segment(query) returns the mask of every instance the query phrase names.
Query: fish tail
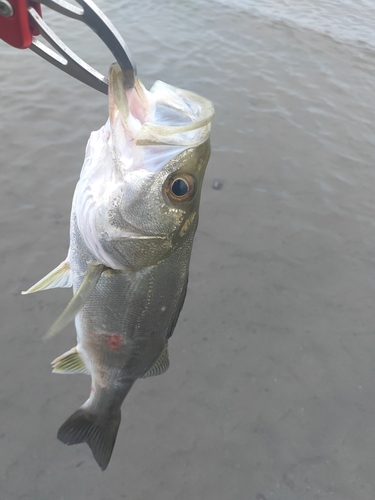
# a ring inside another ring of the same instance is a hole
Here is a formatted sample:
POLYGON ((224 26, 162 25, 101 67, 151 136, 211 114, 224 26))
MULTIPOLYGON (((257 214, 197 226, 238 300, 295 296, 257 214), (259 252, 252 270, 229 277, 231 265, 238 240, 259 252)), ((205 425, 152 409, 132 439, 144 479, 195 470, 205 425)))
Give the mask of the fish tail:
POLYGON ((116 439, 117 434, 121 419, 121 412, 120 410, 110 418, 106 418, 90 412, 86 409, 82 407, 70 416, 59 429, 57 436, 59 440, 68 445, 78 444, 86 442, 91 449, 95 459, 102 470, 106 469, 110 460, 116 439))

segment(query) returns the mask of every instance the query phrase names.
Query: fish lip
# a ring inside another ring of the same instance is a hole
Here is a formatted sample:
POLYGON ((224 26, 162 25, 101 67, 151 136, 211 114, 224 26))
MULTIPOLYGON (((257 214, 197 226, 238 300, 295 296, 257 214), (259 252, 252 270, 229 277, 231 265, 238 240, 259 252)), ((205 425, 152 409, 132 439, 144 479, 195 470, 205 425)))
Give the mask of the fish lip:
POLYGON ((154 239, 162 240, 168 240, 169 236, 166 234, 149 234, 140 232, 132 231, 125 231, 116 228, 112 228, 112 230, 105 233, 103 238, 108 241, 109 240, 119 240, 117 239, 126 240, 133 240, 137 239, 144 240, 156 240, 154 239))
POLYGON ((139 233, 133 233, 132 235, 126 236, 125 237, 125 238, 130 239, 153 240, 157 239, 162 240, 167 240, 169 236, 165 235, 150 235, 139 233))

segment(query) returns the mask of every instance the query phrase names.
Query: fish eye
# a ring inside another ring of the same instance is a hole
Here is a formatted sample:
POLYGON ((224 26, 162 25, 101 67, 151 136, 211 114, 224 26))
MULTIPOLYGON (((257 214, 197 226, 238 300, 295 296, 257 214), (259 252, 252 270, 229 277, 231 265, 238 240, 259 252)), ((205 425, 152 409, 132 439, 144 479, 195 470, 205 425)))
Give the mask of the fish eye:
POLYGON ((188 174, 182 174, 180 175, 173 175, 168 178, 165 185, 165 190, 166 194, 171 202, 175 204, 186 203, 192 200, 195 194, 196 189, 196 185, 194 177, 188 174))
POLYGON ((183 197, 187 193, 189 188, 188 185, 184 179, 182 179, 178 178, 173 181, 171 185, 171 190, 174 195, 178 197, 183 197))

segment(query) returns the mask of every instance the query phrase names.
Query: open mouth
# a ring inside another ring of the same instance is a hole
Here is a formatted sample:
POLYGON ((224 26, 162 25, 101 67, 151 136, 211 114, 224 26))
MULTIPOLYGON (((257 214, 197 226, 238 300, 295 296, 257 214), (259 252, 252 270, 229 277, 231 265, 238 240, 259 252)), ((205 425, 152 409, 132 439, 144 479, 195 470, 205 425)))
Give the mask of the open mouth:
POLYGON ((134 88, 125 91, 123 84, 123 74, 118 64, 113 64, 110 69, 109 76, 109 104, 111 127, 117 136, 120 128, 132 146, 172 146, 185 148, 198 146, 208 139, 210 132, 210 124, 214 115, 214 108, 212 102, 195 93, 177 88, 160 81, 156 81, 149 92, 137 77, 134 88))

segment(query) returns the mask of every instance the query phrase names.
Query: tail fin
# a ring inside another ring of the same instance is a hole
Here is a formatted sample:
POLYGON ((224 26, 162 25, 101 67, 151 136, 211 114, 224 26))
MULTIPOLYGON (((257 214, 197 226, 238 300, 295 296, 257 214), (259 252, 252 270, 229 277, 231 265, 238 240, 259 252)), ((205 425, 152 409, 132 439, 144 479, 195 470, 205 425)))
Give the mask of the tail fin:
POLYGON ((106 469, 110 460, 114 446, 121 419, 121 411, 115 414, 113 418, 109 419, 100 417, 90 412, 83 408, 79 408, 74 414, 70 416, 60 428, 57 435, 58 439, 67 445, 71 445, 86 442, 92 450, 95 459, 102 470, 106 469))

